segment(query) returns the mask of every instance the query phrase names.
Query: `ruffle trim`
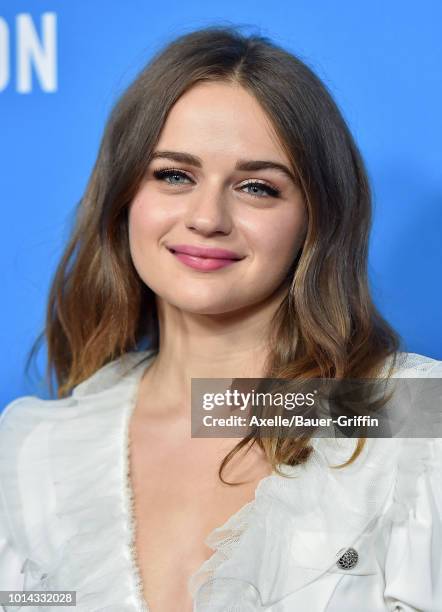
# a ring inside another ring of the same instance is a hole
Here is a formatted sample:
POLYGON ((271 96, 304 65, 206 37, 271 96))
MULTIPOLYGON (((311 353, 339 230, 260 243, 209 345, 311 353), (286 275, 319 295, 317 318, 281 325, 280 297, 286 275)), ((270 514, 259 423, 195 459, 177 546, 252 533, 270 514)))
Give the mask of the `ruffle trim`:
POLYGON ((131 571, 134 578, 136 598, 138 603, 138 607, 141 612, 149 612, 148 605, 144 598, 143 583, 138 561, 135 540, 136 535, 134 490, 131 485, 130 465, 131 447, 131 441, 129 429, 131 416, 136 404, 139 378, 143 371, 138 366, 137 374, 131 394, 130 407, 125 416, 124 429, 123 437, 125 442, 124 463, 123 469, 124 475, 124 500, 123 498, 124 512, 126 517, 128 534, 128 547, 130 558, 131 571))
POLYGON ((124 360, 105 366, 106 371, 97 373, 76 390, 75 396, 79 402, 79 411, 74 419, 65 421, 53 441, 52 451, 58 506, 58 518, 63 521, 65 533, 71 533, 65 545, 55 582, 77 590, 77 609, 87 611, 126 612, 149 611, 143 596, 142 580, 137 565, 134 538, 134 501, 129 479, 129 421, 135 405, 139 382, 145 366, 146 352, 126 355, 124 360), (100 375, 105 375, 109 385, 103 389, 100 375), (82 403, 94 408, 82 413, 82 403))
MULTIPOLYGON (((390 506, 382 517, 397 522, 405 519, 417 496, 417 478, 429 465, 429 440, 369 440, 361 462, 345 468, 341 475, 329 472, 326 478, 327 465, 339 465, 350 457, 354 449, 352 440, 331 441, 315 439, 311 441, 316 453, 306 465, 296 468, 280 465, 279 469, 290 477, 298 475, 298 479, 284 482, 277 474, 264 479, 257 487, 255 500, 245 506, 222 526, 211 532, 205 542, 215 552, 189 580, 189 589, 196 603, 195 612, 235 610, 238 603, 242 603, 241 610, 258 610, 271 600, 275 603, 292 591, 311 582, 311 571, 303 575, 300 569, 313 570, 315 580, 319 572, 336 571, 336 545, 341 542, 341 552, 352 545, 356 540, 381 514, 384 508, 390 506), (282 580, 273 580, 274 588, 262 593, 258 588, 260 575, 271 581, 272 571, 262 545, 271 541, 280 558, 291 558, 297 566, 290 578, 290 584, 284 584, 282 580), (288 535, 298 540, 298 549, 291 549, 285 557, 283 551, 288 535), (366 485, 355 489, 355 474, 361 465, 365 465, 360 482, 366 485), (250 564, 250 556, 262 559, 260 566, 250 564), (234 561, 242 557, 241 550, 245 552, 243 567, 234 561), (346 533, 341 533, 342 515, 345 516, 346 533), (337 514, 335 507, 337 500, 341 501, 341 514, 337 514), (322 517, 333 517, 328 525, 320 522, 322 517), (396 464, 397 469, 388 471, 385 466, 396 464), (241 571, 244 567, 252 570, 245 576, 241 571), (293 520, 298 520, 298 527, 293 530, 293 520), (332 493, 324 503, 326 492, 332 493), (315 545, 309 544, 305 532, 315 545), (373 450, 369 454, 366 449, 371 445, 373 450), (267 534, 265 517, 270 528, 267 534), (298 587, 294 577, 299 576, 298 587), (394 501, 390 503, 393 491, 394 501), (318 537, 312 538, 314 531, 318 537), (332 533, 339 537, 330 537, 332 533)), ((410 376, 426 376, 431 368, 440 368, 441 362, 417 354, 399 352, 396 359, 393 377, 410 376)), ((377 570, 377 563, 373 555, 361 570, 369 573, 377 570)), ((382 376, 387 374, 393 360, 392 356, 383 367, 382 376)), ((440 470, 442 461, 440 457, 430 464, 440 470)))
MULTIPOLYGON (((324 439, 315 441, 315 452, 307 464, 295 467, 279 465, 284 477, 274 474, 263 479, 257 487, 254 501, 246 505, 224 525, 210 533, 206 542, 215 552, 189 580, 189 588, 195 603, 194 612, 224 612, 228 610, 260 610, 276 604, 325 573, 368 574, 376 572, 378 568, 374 551, 367 536, 385 504, 393 484, 393 475, 382 470, 387 458, 391 458, 392 447, 382 441, 367 446, 364 461, 350 465, 342 470, 328 468, 350 457, 355 441, 343 440, 339 450, 336 441, 324 439), (336 563, 343 550, 351 546, 362 537, 364 555, 354 570, 341 570, 336 563), (239 601, 242 607, 235 608, 239 601), (358 470, 361 476, 358 482, 358 470)), ((398 452, 397 443, 393 449, 398 452)))
MULTIPOLYGON (((43 464, 49 466, 52 472, 49 477, 55 492, 55 515, 48 511, 49 526, 33 524, 31 529, 23 515, 19 490, 21 479, 29 480, 36 468, 35 463, 24 465, 13 475, 5 466, 2 472, 2 481, 13 494, 7 505, 13 532, 17 535, 17 548, 23 556, 24 589, 57 590, 61 588, 77 592, 76 610, 83 612, 149 612, 144 601, 142 583, 137 566, 134 540, 133 497, 129 479, 129 420, 135 404, 139 381, 152 351, 130 353, 98 370, 93 376, 76 387, 69 398, 43 401, 35 397, 22 398, 20 410, 10 412, 4 429, 8 442, 19 449, 31 439, 39 438, 38 423, 50 424, 47 449, 34 453, 43 464), (42 536, 49 531, 58 534, 58 540, 49 545, 42 536), (33 541, 27 538, 32 533, 33 541)), ((15 465, 17 461, 9 459, 9 465, 15 465)))
POLYGON ((335 465, 351 455, 350 440, 342 440, 343 446, 338 450, 336 441, 316 439, 315 453, 309 463, 298 468, 279 466, 289 479, 273 475, 262 480, 256 491, 255 500, 244 507, 225 524, 211 533, 205 541, 215 552, 190 579, 189 587, 195 602, 194 612, 224 612, 228 610, 264 610, 283 601, 287 597, 325 573, 366 574, 377 573, 379 568, 371 534, 376 523, 405 521, 414 508, 418 497, 417 480, 427 471, 435 487, 442 482, 442 439, 385 439, 368 441, 364 460, 338 470, 327 471, 327 465, 335 465), (354 570, 340 570, 336 563, 340 552, 354 545, 362 554, 354 570), (397 469, 387 470, 388 464, 397 469), (239 601, 242 607, 235 608, 239 601))
POLYGON ((398 459, 396 481, 391 504, 384 516, 385 520, 389 520, 395 523, 402 523, 409 518, 410 512, 414 511, 418 497, 418 484, 419 478, 427 474, 430 481, 439 484, 439 490, 442 486, 442 439, 428 439, 416 438, 416 439, 403 439, 402 449, 398 459))

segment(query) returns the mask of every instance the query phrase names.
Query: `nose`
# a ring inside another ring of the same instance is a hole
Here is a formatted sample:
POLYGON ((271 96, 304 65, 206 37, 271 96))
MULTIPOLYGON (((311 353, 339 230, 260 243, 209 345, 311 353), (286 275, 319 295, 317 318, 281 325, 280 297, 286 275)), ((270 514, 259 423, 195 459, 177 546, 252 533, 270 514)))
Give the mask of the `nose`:
POLYGON ((232 229, 232 219, 228 204, 228 197, 223 190, 221 186, 207 186, 200 189, 192 195, 189 199, 185 217, 185 222, 186 226, 189 230, 197 232, 203 235, 211 235, 215 233, 229 234, 232 229))

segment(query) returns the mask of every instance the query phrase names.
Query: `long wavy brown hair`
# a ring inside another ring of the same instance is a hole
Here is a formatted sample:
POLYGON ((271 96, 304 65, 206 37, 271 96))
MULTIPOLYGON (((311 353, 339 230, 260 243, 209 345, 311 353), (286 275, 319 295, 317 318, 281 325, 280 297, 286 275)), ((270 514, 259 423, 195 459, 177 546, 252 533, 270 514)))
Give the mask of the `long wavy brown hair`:
MULTIPOLYGON (((60 399, 108 362, 146 343, 158 350, 159 332, 154 292, 139 278, 130 256, 128 233, 128 208, 139 187, 169 111, 184 92, 200 81, 213 81, 239 84, 255 97, 269 117, 298 177, 308 212, 308 226, 304 244, 292 263, 286 295, 271 324, 266 377, 289 379, 323 377, 340 379, 378 377, 388 357, 393 357, 388 377, 393 369, 401 339, 376 309, 370 294, 367 271, 368 243, 371 220, 371 193, 363 160, 343 117, 325 85, 306 64, 262 35, 244 35, 238 27, 212 26, 182 35, 156 53, 114 106, 106 125, 95 164, 76 213, 74 227, 51 284, 44 329, 31 349, 28 364, 39 342, 45 337, 48 349, 46 377, 53 395, 52 377, 55 373, 60 399)), ((296 465, 307 460, 312 449, 308 438, 262 437, 252 433, 241 440, 222 461, 219 470, 221 481, 223 468, 244 445, 259 443, 274 470, 278 464, 296 465)), ((341 467, 353 461, 360 454, 366 438, 359 438, 353 455, 341 467)))

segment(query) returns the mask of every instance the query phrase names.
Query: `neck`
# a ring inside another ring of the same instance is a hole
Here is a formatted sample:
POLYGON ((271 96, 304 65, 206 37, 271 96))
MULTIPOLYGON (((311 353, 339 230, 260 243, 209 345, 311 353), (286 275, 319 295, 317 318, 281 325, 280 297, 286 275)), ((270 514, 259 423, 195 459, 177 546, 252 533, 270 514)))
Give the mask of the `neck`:
POLYGON ((146 405, 153 405, 146 397, 155 398, 155 403, 161 410, 180 415, 188 414, 190 404, 191 378, 255 378, 264 376, 269 349, 268 336, 271 322, 283 296, 279 293, 274 295, 264 303, 239 311, 217 315, 204 315, 185 312, 157 298, 157 303, 160 334, 159 350, 153 362, 144 375, 140 391, 141 401, 145 395, 146 405))

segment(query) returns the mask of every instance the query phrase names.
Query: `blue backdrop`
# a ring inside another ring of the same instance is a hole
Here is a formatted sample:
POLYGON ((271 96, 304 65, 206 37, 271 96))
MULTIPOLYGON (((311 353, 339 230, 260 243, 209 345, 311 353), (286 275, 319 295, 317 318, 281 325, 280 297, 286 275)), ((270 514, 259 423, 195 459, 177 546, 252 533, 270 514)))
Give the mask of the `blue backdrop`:
MULTIPOLYGON (((297 54, 315 70, 331 90, 346 117, 365 158, 374 191, 374 219, 370 255, 370 277, 374 298, 382 313, 401 334, 406 350, 442 359, 441 288, 442 169, 441 126, 441 36, 442 5, 438 0, 414 2, 400 0, 360 2, 338 1, 287 0, 274 3, 247 0, 210 3, 200 1, 166 2, 100 0, 68 2, 32 0, 4 0, 0 7, 0 188, 2 212, 2 233, 1 372, 0 409, 13 398, 27 394, 45 394, 43 389, 24 375, 24 361, 33 340, 42 327, 49 284, 71 224, 74 207, 82 195, 96 155, 105 120, 115 100, 154 51, 178 35, 211 24, 251 26, 244 31, 259 31, 297 54)), ((45 351, 41 351, 38 362, 40 373, 45 367, 45 351)))

